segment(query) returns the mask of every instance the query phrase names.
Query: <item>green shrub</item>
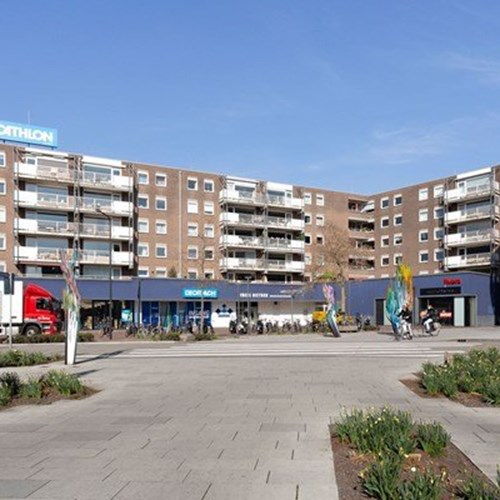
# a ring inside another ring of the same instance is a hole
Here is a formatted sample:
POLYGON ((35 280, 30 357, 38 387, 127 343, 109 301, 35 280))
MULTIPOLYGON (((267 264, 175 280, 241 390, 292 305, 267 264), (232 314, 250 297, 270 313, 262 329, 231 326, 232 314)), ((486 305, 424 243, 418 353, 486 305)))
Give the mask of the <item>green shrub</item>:
POLYGON ((0 406, 5 406, 9 404, 12 398, 10 388, 6 387, 7 386, 0 385, 0 406))
POLYGON ((14 372, 6 372, 0 375, 0 386, 5 388, 9 390, 11 399, 19 394, 21 386, 21 382, 18 374, 14 372))
POLYGON ((500 487, 491 485, 483 481, 475 475, 471 475, 459 489, 458 497, 467 500, 498 500, 500 497, 500 487))
POLYGON ((354 410, 349 414, 343 415, 336 428, 337 434, 342 441, 351 443, 359 452, 364 453, 384 454, 388 452, 399 454, 410 453, 414 448, 414 441, 412 436, 413 428, 413 422, 409 412, 397 411, 385 407, 381 409, 375 409, 370 411, 354 410))
POLYGON ((152 337, 152 340, 163 341, 179 341, 180 339, 180 333, 176 332, 169 332, 165 333, 161 333, 157 334, 152 337))
POLYGON ((394 454, 389 454, 378 461, 374 461, 362 475, 363 481, 363 489, 365 493, 371 497, 383 500, 399 500, 400 473, 402 465, 401 457, 394 454))
POLYGON ((19 350, 10 350, 0 354, 0 367, 30 366, 37 364, 42 364, 55 361, 62 358, 58 355, 48 355, 38 352, 26 352, 19 350))
POLYGON ((487 381, 486 381, 479 391, 482 396, 484 401, 495 406, 500 406, 500 379, 491 378, 487 381))
POLYGON ((95 339, 95 337, 93 333, 89 332, 82 332, 78 333, 78 342, 93 342, 95 339))
POLYGON ((75 394, 81 394, 85 388, 76 375, 67 373, 63 371, 51 370, 41 378, 44 386, 52 388, 64 396, 68 397, 75 394))
POLYGON ((40 399, 42 396, 42 385, 39 379, 35 378, 31 378, 21 385, 20 396, 23 397, 33 399, 40 399))
POLYGON ((442 484, 442 480, 440 476, 436 475, 430 471, 427 471, 423 473, 418 472, 414 473, 410 480, 400 483, 398 490, 399 494, 398 499, 417 500, 441 500, 443 489, 442 484))
POLYGON ((427 423, 422 423, 417 426, 416 433, 416 440, 418 447, 428 454, 432 457, 436 457, 442 455, 444 451, 450 442, 450 435, 445 430, 441 424, 435 423, 425 424, 427 423))
POLYGON ((198 333, 194 334, 195 340, 200 341, 210 340, 214 340, 215 339, 215 335, 209 332, 205 333, 199 332, 201 333, 198 333))

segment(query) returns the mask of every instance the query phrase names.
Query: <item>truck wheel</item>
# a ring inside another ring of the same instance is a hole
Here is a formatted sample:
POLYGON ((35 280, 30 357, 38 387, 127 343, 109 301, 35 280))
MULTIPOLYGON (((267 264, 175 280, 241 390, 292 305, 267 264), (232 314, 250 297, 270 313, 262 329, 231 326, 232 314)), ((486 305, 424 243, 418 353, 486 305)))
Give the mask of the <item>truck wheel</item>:
POLYGON ((35 325, 28 325, 25 329, 23 334, 29 337, 41 334, 41 330, 39 326, 35 325))

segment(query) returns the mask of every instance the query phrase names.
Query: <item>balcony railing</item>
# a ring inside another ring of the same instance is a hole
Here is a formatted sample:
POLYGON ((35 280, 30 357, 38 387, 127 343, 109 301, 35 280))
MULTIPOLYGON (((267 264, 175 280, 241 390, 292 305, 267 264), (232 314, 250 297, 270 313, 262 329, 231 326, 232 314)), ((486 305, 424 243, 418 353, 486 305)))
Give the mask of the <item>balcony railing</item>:
POLYGON ((91 186, 94 188, 110 189, 123 190, 127 191, 131 189, 133 185, 133 180, 131 176, 119 175, 114 175, 106 173, 88 172, 83 171, 81 175, 80 182, 82 185, 91 186))
POLYGON ((256 215, 252 214, 241 214, 229 212, 224 212, 220 214, 220 220, 223 224, 228 225, 242 226, 261 227, 268 226, 296 230, 303 230, 305 226, 305 222, 301 219, 287 218, 283 217, 256 215))
POLYGON ((88 197, 82 197, 80 201, 80 207, 82 211, 95 212, 99 209, 111 215, 118 215, 127 216, 132 214, 133 208, 132 203, 123 201, 88 197))
POLYGON ((290 208, 301 209, 304 207, 304 200, 300 198, 296 198, 292 197, 275 195, 266 195, 265 200, 268 205, 275 206, 290 208))
POLYGON ((40 208, 40 207, 53 209, 54 210, 73 210, 75 207, 75 199, 71 196, 61 194, 41 193, 18 190, 15 193, 15 200, 18 205, 27 207, 40 208))
POLYGON ((221 268, 232 269, 265 269, 264 259, 248 258, 233 258, 229 257, 220 259, 220 264, 221 268))
POLYGON ((292 240, 284 238, 269 237, 266 242, 266 247, 268 250, 279 251, 296 251, 303 252, 305 247, 304 241, 300 240, 292 240))
POLYGON ((483 219, 493 217, 498 217, 500 213, 499 210, 500 210, 498 206, 488 205, 474 208, 464 209, 446 213, 444 220, 446 224, 451 224, 483 219))
MULTIPOLYGON (((79 258, 81 263, 86 264, 109 264, 109 251, 103 250, 91 250, 85 249, 80 251, 79 258)), ((112 251, 112 265, 131 265, 133 261, 133 254, 130 252, 112 251)))
POLYGON ((305 263, 301 261, 289 261, 281 260, 269 259, 266 261, 267 265, 267 269, 273 271, 299 272, 304 272, 305 268, 305 263))
POLYGON ((225 246, 246 247, 253 247, 251 248, 260 247, 264 247, 264 242, 263 238, 256 237, 252 236, 225 235, 220 237, 220 243, 225 246))
MULTIPOLYGON (((61 263, 60 251, 63 249, 57 248, 49 248, 26 246, 15 246, 15 256, 18 261, 39 262, 54 262, 61 263)), ((67 256, 71 255, 71 250, 65 249, 67 256)))
POLYGON ((462 256, 453 256, 445 258, 444 261, 445 266, 450 269, 453 268, 467 267, 480 266, 486 266, 490 265, 491 261, 491 257, 490 253, 482 253, 478 254, 470 254, 462 256))
POLYGON ((219 199, 221 203, 227 202, 231 202, 247 204, 253 204, 264 205, 264 197, 254 191, 250 192, 246 191, 241 191, 230 189, 225 189, 220 192, 219 199))
MULTIPOLYGON (((107 238, 109 237, 109 224, 102 224, 84 223, 80 225, 80 234, 84 237, 107 238)), ((133 233, 132 228, 127 226, 112 226, 112 239, 122 239, 127 240, 133 237, 133 233)))
POLYGON ((16 220, 15 227, 19 233, 26 234, 46 234, 56 236, 64 236, 73 235, 75 232, 75 224, 71 222, 59 221, 24 219, 20 218, 16 220))
POLYGON ((489 243, 493 240, 498 240, 499 236, 499 231, 496 229, 493 230, 489 229, 485 229, 483 230, 479 230, 462 232, 454 234, 450 234, 445 236, 444 241, 445 245, 450 246, 462 246, 466 245, 475 244, 489 243))
POLYGON ((52 180, 56 182, 64 183, 73 182, 75 178, 75 171, 68 167, 67 163, 61 162, 54 162, 54 165, 43 165, 41 164, 35 165, 24 163, 15 163, 15 171, 19 177, 33 179, 52 180))
POLYGON ((268 216, 265 220, 266 225, 269 227, 276 227, 289 229, 300 230, 302 231, 305 227, 305 222, 301 219, 286 218, 284 217, 268 216))
POLYGON ((475 199, 489 196, 496 192, 498 192, 500 188, 500 184, 495 181, 488 181, 481 184, 469 186, 465 186, 465 188, 457 188, 446 190, 444 193, 444 202, 449 203, 470 199, 475 199))

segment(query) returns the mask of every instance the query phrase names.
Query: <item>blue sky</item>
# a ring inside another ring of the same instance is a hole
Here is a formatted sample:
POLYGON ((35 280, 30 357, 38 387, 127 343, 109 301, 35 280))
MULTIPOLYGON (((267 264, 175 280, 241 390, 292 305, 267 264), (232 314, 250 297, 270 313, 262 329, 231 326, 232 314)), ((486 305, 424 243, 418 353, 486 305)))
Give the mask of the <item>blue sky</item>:
POLYGON ((496 0, 273 0, 246 2, 231 0, 196 1, 124 0, 21 0, 1 2, 2 77, 0 81, 0 119, 25 122, 30 111, 32 123, 59 129, 60 149, 92 154, 356 192, 371 193, 500 162, 500 2, 496 0))

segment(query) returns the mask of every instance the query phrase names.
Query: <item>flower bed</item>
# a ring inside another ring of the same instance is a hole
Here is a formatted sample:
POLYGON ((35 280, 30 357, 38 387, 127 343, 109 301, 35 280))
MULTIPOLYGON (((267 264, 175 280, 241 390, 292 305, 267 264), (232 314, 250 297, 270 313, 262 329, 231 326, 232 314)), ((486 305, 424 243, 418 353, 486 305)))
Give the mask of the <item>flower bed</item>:
POLYGON ((40 352, 27 352, 19 350, 11 350, 0 353, 0 367, 13 367, 28 366, 53 362, 63 359, 61 355, 55 354, 51 354, 47 355, 40 352))
POLYGON ((343 500, 355 500, 369 497, 387 500, 411 499, 426 500, 435 500, 456 498, 493 500, 500 494, 499 490, 489 483, 486 477, 455 447, 450 442, 450 437, 439 423, 415 423, 409 413, 383 408, 367 411, 357 410, 344 414, 336 425, 331 427, 332 444, 339 495, 343 500))

